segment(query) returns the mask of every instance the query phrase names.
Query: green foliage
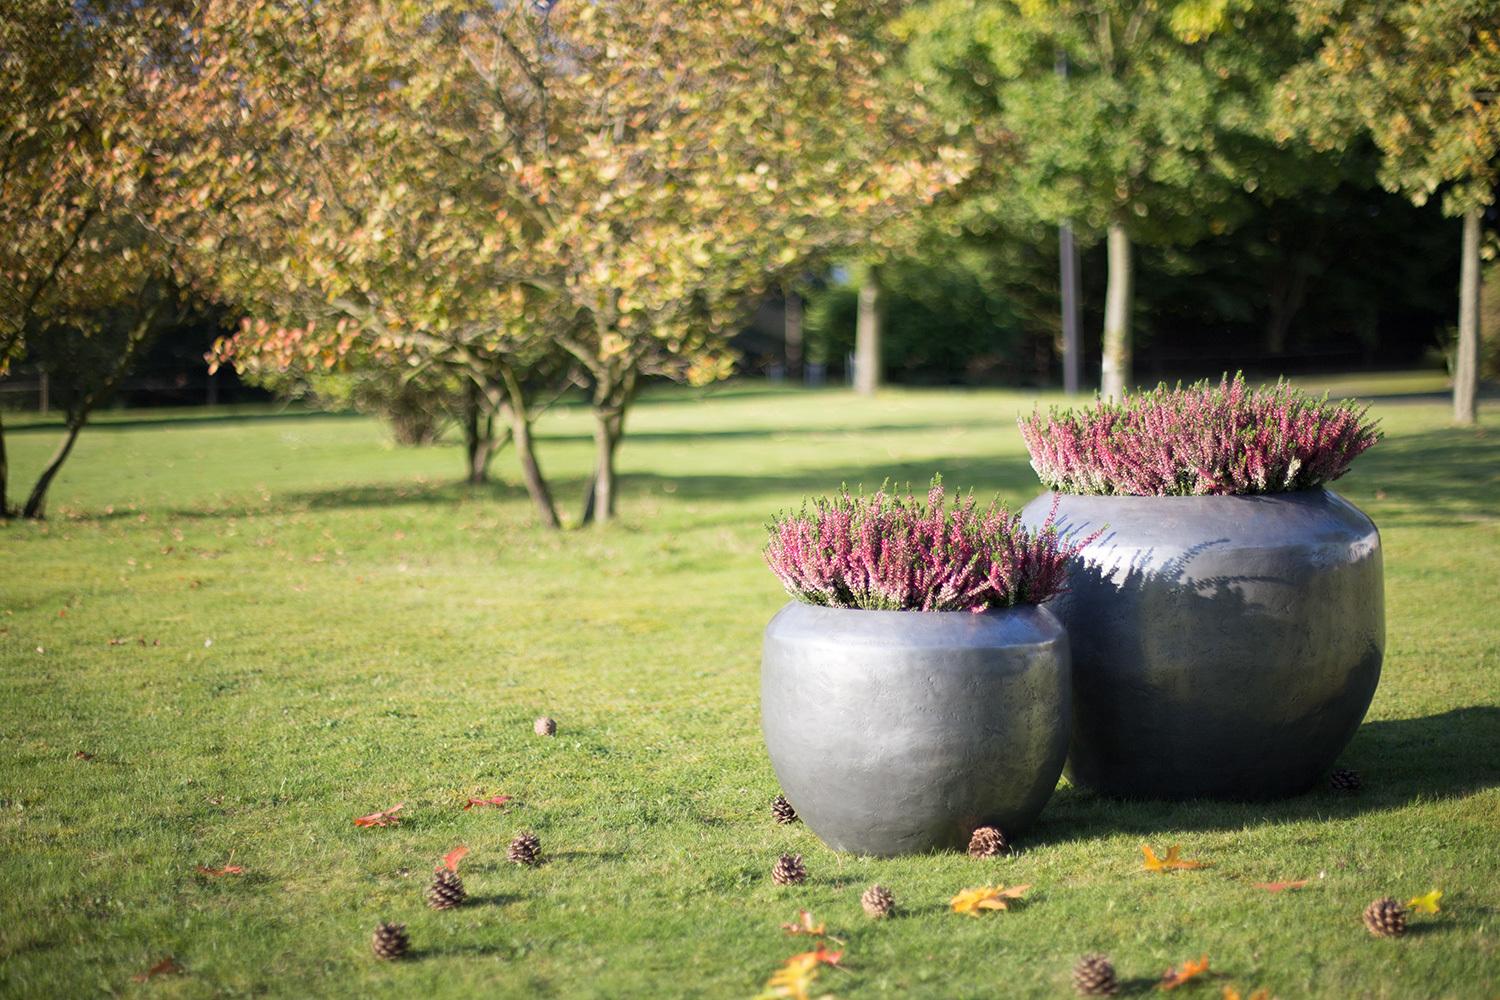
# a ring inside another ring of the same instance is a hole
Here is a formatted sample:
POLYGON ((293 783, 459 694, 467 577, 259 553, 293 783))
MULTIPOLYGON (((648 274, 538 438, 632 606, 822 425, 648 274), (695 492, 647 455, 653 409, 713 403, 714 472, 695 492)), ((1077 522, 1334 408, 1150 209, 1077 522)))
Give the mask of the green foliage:
POLYGON ((977 5, 958 0, 935 0, 912 10, 902 22, 909 70, 933 94, 953 124, 985 151, 995 198, 1013 201, 1029 216, 1055 225, 1070 219, 1085 239, 1097 239, 1111 222, 1123 224, 1134 242, 1184 242, 1229 228, 1250 210, 1247 191, 1267 195, 1303 184, 1307 167, 1275 152, 1264 125, 1270 88, 1297 54, 1290 17, 1275 5, 1229 0, 1069 0, 1050 4, 1017 0, 977 5), (1068 77, 1057 75, 1057 60, 1066 55, 1068 77))

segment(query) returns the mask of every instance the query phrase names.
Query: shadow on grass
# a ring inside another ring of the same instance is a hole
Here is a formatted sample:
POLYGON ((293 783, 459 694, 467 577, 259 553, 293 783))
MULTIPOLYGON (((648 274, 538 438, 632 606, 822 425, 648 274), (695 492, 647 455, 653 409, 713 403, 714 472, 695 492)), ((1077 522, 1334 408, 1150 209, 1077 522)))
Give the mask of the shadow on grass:
MULTIPOLYGON (((620 513, 629 521, 632 503, 647 497, 692 501, 735 501, 759 497, 832 493, 842 484, 871 493, 887 480, 904 492, 909 484, 913 492, 923 494, 934 472, 941 473, 950 490, 973 489, 982 503, 997 489, 1028 496, 1041 490, 1026 459, 1009 455, 1003 458, 934 459, 929 461, 859 465, 834 465, 779 474, 689 474, 673 476, 652 472, 623 472, 620 513)), ((278 494, 269 504, 228 504, 206 508, 181 508, 164 513, 175 518, 209 520, 246 514, 273 515, 336 510, 371 510, 413 506, 443 506, 463 501, 530 502, 521 484, 500 480, 477 486, 454 480, 415 481, 337 486, 326 489, 278 494)), ((561 512, 574 513, 585 483, 578 477, 551 477, 550 482, 561 512)), ((140 510, 121 509, 112 512, 94 511, 67 514, 66 521, 97 522, 139 518, 140 510)))
POLYGON ((1478 518, 1500 518, 1500 435, 1470 429, 1450 428, 1386 439, 1361 457, 1356 465, 1357 485, 1365 492, 1375 492, 1377 497, 1405 507, 1375 512, 1378 526, 1450 526, 1457 520, 1478 518))
POLYGON ((1146 836, 1164 831, 1204 831, 1238 829, 1300 821, 1350 818, 1367 813, 1394 810, 1420 800, 1457 799, 1500 785, 1500 706, 1482 704, 1419 718, 1375 721, 1364 724, 1338 763, 1361 772, 1364 790, 1355 794, 1335 792, 1324 784, 1303 795, 1279 801, 1242 803, 1199 800, 1183 802, 1123 801, 1103 797, 1075 787, 1060 788, 1025 842, 1028 846, 1129 833, 1146 836))

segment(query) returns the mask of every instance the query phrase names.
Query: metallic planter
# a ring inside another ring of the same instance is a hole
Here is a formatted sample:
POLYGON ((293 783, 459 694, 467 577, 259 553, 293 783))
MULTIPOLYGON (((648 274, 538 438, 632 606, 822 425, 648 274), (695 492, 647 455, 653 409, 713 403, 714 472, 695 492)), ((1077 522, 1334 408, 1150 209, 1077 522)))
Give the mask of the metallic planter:
POLYGON ((1067 749, 1070 687, 1068 639, 1056 619, 1045 608, 1025 606, 982 613, 874 611, 814 607, 793 602, 783 607, 766 628, 762 664, 762 723, 767 749, 785 795, 811 830, 835 849, 885 856, 964 846, 974 827, 990 822, 1011 834, 1032 823, 1055 788, 1067 749))
MULTIPOLYGON (((1106 794, 1134 798, 1274 798, 1306 791, 1333 762, 1359 727, 1379 680, 1384 644, 1383 570, 1378 531, 1363 513, 1331 490, 1315 490, 1264 496, 1162 497, 1061 496, 1056 521, 1063 533, 1103 531, 1070 564, 1068 591, 1048 605, 1069 630, 1074 662, 1073 726, 1068 765, 1069 780, 1106 794)), ((1046 493, 1024 508, 1024 521, 1033 528, 1046 520, 1054 495, 1046 493)))

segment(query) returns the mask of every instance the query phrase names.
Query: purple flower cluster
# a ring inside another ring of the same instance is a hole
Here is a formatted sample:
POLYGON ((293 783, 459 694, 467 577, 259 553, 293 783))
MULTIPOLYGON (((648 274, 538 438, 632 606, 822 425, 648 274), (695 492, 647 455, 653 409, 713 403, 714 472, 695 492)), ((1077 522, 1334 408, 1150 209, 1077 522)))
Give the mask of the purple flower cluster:
POLYGON ((1021 526, 1020 517, 994 501, 981 512, 972 494, 947 504, 940 479, 935 479, 925 500, 890 495, 883 489, 870 497, 852 496, 845 489, 835 496, 805 502, 800 512, 780 514, 770 525, 765 559, 793 598, 812 605, 880 610, 978 611, 1022 603, 1039 603, 1060 592, 1065 578, 1064 562, 1078 546, 1063 543, 1050 522, 1036 533, 1021 526))
POLYGON ((1044 485, 1059 492, 1095 495, 1200 495, 1273 493, 1306 489, 1341 477, 1356 457, 1380 440, 1376 422, 1367 419, 1367 409, 1348 399, 1335 403, 1309 397, 1285 383, 1251 390, 1239 375, 1172 389, 1165 387, 1127 397, 1121 404, 1100 402, 1079 412, 1035 413, 1018 421, 1034 467, 1044 485))

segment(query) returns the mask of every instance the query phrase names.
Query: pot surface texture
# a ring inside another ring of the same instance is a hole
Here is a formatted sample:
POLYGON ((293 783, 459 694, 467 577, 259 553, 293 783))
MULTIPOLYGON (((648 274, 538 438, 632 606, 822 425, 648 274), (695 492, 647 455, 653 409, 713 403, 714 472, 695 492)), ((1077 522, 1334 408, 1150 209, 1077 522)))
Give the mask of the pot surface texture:
POLYGON ((767 749, 785 795, 810 829, 834 849, 885 856, 964 846, 976 825, 994 824, 1010 835, 1032 823, 1056 786, 1067 750, 1070 691, 1068 637, 1046 608, 1026 605, 980 613, 877 611, 816 607, 793 602, 785 606, 765 629, 762 668, 762 722, 767 749))
POLYGON ((1044 495, 1028 504, 1022 515, 1030 528, 1043 525, 1056 499, 1056 525, 1065 535, 1101 533, 1070 561, 1067 591, 1048 605, 1068 629, 1073 655, 1073 724, 1067 772, 1072 782, 1105 794, 1129 798, 1271 799, 1304 792, 1330 767, 1358 729, 1377 687, 1385 642, 1382 556, 1378 532, 1367 516, 1331 490, 1251 496, 1159 497, 1044 495))

